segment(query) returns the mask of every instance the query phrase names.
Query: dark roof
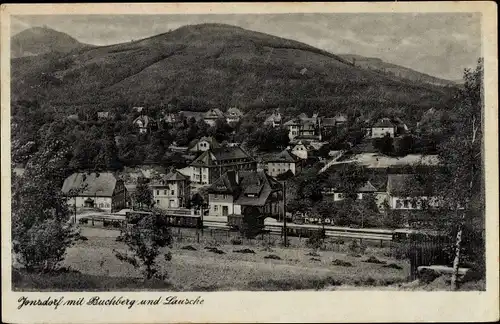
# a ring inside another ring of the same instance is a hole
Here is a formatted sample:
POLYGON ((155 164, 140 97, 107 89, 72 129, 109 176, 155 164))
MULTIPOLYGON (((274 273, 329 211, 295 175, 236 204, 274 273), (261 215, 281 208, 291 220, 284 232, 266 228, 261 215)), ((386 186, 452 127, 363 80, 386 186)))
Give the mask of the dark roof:
POLYGON ((204 114, 204 118, 223 118, 224 116, 223 112, 220 109, 216 108, 215 109, 211 109, 204 114))
POLYGON ((287 150, 284 150, 279 153, 266 158, 266 162, 288 162, 292 163, 296 162, 300 160, 300 158, 295 155, 287 150))
POLYGON ((192 118, 196 118, 194 119, 197 120, 203 119, 205 113, 204 112, 190 111, 179 111, 179 114, 181 114, 187 118, 185 119, 189 119, 188 120, 192 118))
POLYGON ((217 148, 221 147, 221 146, 215 138, 211 136, 206 137, 204 136, 199 139, 195 139, 189 143, 188 148, 189 149, 193 148, 195 145, 201 141, 206 141, 210 144, 210 148, 217 148))
POLYGON ((242 171, 238 172, 234 171, 227 171, 209 187, 208 192, 211 193, 227 193, 232 194, 235 199, 235 204, 246 206, 263 206, 266 202, 272 192, 282 188, 281 184, 263 171, 242 171))
POLYGON ((208 188, 208 192, 211 193, 224 193, 237 194, 239 191, 238 185, 236 179, 236 172, 234 171, 227 171, 220 177, 208 188))
POLYGON ((193 165, 213 165, 215 161, 225 161, 239 159, 244 159, 250 161, 256 161, 252 157, 239 146, 229 147, 223 146, 225 147, 214 148, 214 149, 210 148, 210 149, 204 152, 194 161, 193 160, 193 165))
POLYGON ((393 195, 399 195, 401 194, 410 196, 419 195, 427 195, 432 194, 433 190, 432 185, 432 181, 416 174, 389 174, 388 177, 387 188, 387 192, 393 195))
POLYGON ((241 189, 241 193, 234 203, 244 206, 263 206, 266 202, 272 192, 282 188, 281 184, 263 171, 244 171, 239 173, 239 185, 241 189), (250 197, 247 195, 255 195, 255 197, 250 197))
POLYGON ((386 118, 382 118, 382 119, 378 121, 378 122, 373 125, 373 127, 379 127, 383 128, 392 127, 396 127, 396 126, 390 119, 386 118))
POLYGON ((227 110, 227 114, 225 115, 234 116, 242 116, 243 114, 239 109, 235 107, 232 107, 227 110))
POLYGON ((102 173, 74 173, 64 180, 62 192, 66 194, 70 192, 70 190, 79 190, 76 196, 89 196, 112 197, 116 184, 117 180, 113 174, 108 172, 102 173))

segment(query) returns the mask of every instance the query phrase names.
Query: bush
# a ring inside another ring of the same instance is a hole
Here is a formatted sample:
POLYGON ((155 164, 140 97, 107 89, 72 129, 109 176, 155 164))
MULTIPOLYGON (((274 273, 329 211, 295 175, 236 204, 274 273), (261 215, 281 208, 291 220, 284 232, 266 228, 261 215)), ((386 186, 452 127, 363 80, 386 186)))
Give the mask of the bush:
POLYGON ((363 254, 366 250, 367 247, 366 244, 359 244, 357 240, 353 240, 348 246, 349 253, 350 252, 354 254, 363 254))
POLYGON ((371 256, 366 260, 362 262, 368 263, 381 264, 385 264, 388 262, 380 260, 373 256, 371 256))
POLYGON ((271 259, 278 260, 282 260, 279 256, 272 254, 265 256, 264 259, 271 259))
POLYGON ((218 254, 225 254, 225 252, 215 247, 209 247, 204 249, 208 250, 207 251, 218 254))
MULTIPOLYGON (((140 268, 145 280, 155 279, 164 280, 167 276, 166 272, 161 272, 157 266, 157 258, 160 253, 160 248, 172 245, 172 235, 168 224, 158 210, 153 213, 142 217, 135 225, 125 228, 122 232, 123 241, 127 244, 132 253, 130 254, 114 251, 117 258, 121 261, 127 262, 136 268, 140 268)), ((171 261, 171 255, 169 251, 164 257, 167 261, 171 261)))
POLYGON ((314 257, 320 257, 320 254, 317 253, 313 251, 306 254, 306 255, 314 257))
POLYGON ((197 249, 190 245, 186 246, 181 247, 181 249, 185 250, 196 251, 197 249))
POLYGON ((337 259, 336 259, 332 261, 332 264, 338 266, 351 267, 353 266, 352 263, 345 261, 337 259))
POLYGON ((385 265, 382 267, 396 269, 400 270, 403 269, 402 267, 394 263, 390 263, 390 264, 385 265))
POLYGON ((242 244, 242 240, 238 238, 234 239, 231 239, 230 241, 232 245, 240 245, 242 244))
POLYGON ((310 257, 310 261, 314 261, 321 262, 321 259, 317 258, 313 258, 315 257, 311 258, 310 257))
POLYGON ((62 224, 56 220, 49 219, 38 224, 33 225, 25 234, 20 244, 16 245, 14 250, 18 255, 20 263, 23 264, 28 271, 53 271, 57 269, 64 258, 66 248, 73 243, 76 236, 72 228, 62 224))
POLYGON ((235 250, 232 252, 238 253, 251 254, 255 254, 255 251, 247 248, 239 250, 235 250))
POLYGON ((316 231, 307 239, 306 244, 308 246, 315 249, 319 249, 323 245, 325 237, 325 235, 324 231, 316 231))

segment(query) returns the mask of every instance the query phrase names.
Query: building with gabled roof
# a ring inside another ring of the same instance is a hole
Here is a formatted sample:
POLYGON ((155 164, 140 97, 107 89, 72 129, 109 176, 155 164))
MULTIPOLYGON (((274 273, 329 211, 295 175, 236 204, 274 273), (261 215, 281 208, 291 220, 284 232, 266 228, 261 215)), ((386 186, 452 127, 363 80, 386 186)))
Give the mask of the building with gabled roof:
POLYGON ((301 169, 301 165, 302 159, 294 154, 287 150, 283 150, 277 154, 274 154, 266 158, 265 157, 266 169, 267 173, 271 176, 275 177, 279 175, 283 174, 289 171, 294 175, 300 173, 301 169))
POLYGON ((239 122, 241 118, 244 114, 236 107, 232 107, 228 109, 225 115, 226 115, 226 119, 227 123, 235 123, 239 122))
POLYGON ((216 108, 212 109, 211 109, 205 113, 203 117, 205 122, 210 126, 214 126, 215 125, 217 120, 223 120, 225 119, 225 115, 224 114, 220 109, 216 108))
POLYGON ((371 137, 374 138, 380 138, 385 137, 387 133, 390 137, 394 137, 396 133, 396 124, 392 122, 389 118, 382 118, 372 126, 371 131, 371 137))
POLYGON ((162 175, 157 179, 151 180, 150 186, 152 190, 155 206, 163 209, 182 208, 186 208, 190 198, 190 181, 188 177, 176 170, 171 170, 167 175, 162 175))
POLYGON ((191 174, 190 173, 191 182, 201 184, 211 184, 223 174, 227 171, 240 171, 257 170, 257 161, 239 146, 229 147, 224 146, 218 148, 210 149, 204 152, 190 164, 191 174))
POLYGON ((289 131, 289 140, 302 139, 321 140, 321 130, 320 132, 321 119, 317 116, 319 115, 314 113, 312 117, 308 117, 303 113, 297 117, 291 120, 287 121, 284 125, 289 131))
POLYGON ((208 151, 206 150, 220 148, 221 146, 215 138, 211 136, 206 136, 208 137, 203 137, 199 139, 196 139, 190 142, 188 146, 188 151, 196 153, 201 152, 208 151))
POLYGON ((144 134, 146 133, 156 126, 155 122, 153 119, 146 115, 141 115, 134 119, 133 124, 138 130, 140 134, 144 134))
POLYGON ((266 126, 269 125, 273 127, 273 128, 278 127, 280 127, 282 124, 282 118, 280 113, 279 110, 275 110, 270 116, 268 116, 264 122, 265 127, 266 126))
POLYGON ((279 216, 282 212, 282 202, 283 186, 275 179, 262 171, 227 171, 208 188, 209 200, 209 215, 216 216, 244 215, 246 208, 257 209, 261 217, 274 217, 279 216))
POLYGON ((112 212, 126 207, 126 189, 122 180, 117 179, 112 173, 108 172, 99 173, 93 172, 91 173, 74 173, 65 179, 62 188, 62 192, 67 196, 69 205, 79 208, 89 207, 90 208, 97 208, 112 212))

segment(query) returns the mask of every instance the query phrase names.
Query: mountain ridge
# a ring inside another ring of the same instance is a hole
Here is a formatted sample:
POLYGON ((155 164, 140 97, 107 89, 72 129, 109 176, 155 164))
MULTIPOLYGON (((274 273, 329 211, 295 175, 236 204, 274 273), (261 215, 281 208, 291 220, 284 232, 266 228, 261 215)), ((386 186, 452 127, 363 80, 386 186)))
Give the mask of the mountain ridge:
POLYGON ((35 58, 31 57, 16 58, 12 60, 12 77, 13 101, 27 98, 47 100, 56 105, 65 105, 76 103, 104 106, 146 104, 161 105, 172 103, 182 109, 205 110, 212 107, 236 105, 245 109, 258 108, 264 109, 277 106, 297 106, 301 109, 323 109, 336 111, 362 105, 430 107, 439 102, 448 89, 436 86, 411 82, 358 67, 340 56, 300 42, 224 24, 202 24, 184 26, 169 32, 130 42, 89 48, 76 48, 70 53, 45 53, 35 58))

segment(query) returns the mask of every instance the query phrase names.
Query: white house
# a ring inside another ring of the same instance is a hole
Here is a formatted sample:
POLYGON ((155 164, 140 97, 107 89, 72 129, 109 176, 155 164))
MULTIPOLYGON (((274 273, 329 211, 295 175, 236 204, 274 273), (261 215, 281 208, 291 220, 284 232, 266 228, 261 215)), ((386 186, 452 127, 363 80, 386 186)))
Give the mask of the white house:
POLYGON ((273 155, 265 159, 267 172, 269 175, 274 177, 285 173, 290 172, 294 175, 298 174, 301 170, 301 159, 290 152, 286 150, 284 150, 278 154, 273 155))
POLYGON ((112 173, 108 172, 98 173, 95 172, 91 173, 74 173, 64 180, 62 191, 67 197, 68 204, 80 208, 85 207, 102 209, 106 211, 111 212, 122 209, 126 207, 126 189, 122 180, 116 179, 112 173))
POLYGON ((235 123, 239 122, 239 121, 243 115, 243 114, 239 109, 235 107, 232 107, 228 109, 226 113, 226 119, 227 123, 235 123))
POLYGON ((396 132, 396 125, 388 118, 383 118, 380 120, 372 126, 371 131, 371 137, 374 138, 381 138, 389 134, 390 137, 394 137, 396 132))
POLYGON ((423 186, 418 183, 415 175, 411 174, 390 174, 388 177, 387 187, 389 207, 395 210, 419 210, 424 208, 424 203, 431 207, 438 207, 438 198, 432 194, 432 184, 428 183, 423 186))
POLYGON ((186 207, 190 197, 190 189, 189 178, 176 170, 174 170, 154 181, 150 185, 152 190, 154 202, 155 202, 157 207, 164 209, 177 208, 182 208, 186 207))
POLYGON ((191 142, 188 147, 188 151, 191 152, 197 153, 206 151, 210 149, 213 149, 221 147, 221 146, 217 141, 216 139, 210 136, 211 137, 203 137, 199 139, 196 139, 191 142))
POLYGON ((298 157, 302 159, 307 160, 308 156, 308 147, 300 141, 298 143, 294 145, 291 149, 291 153, 298 157))

